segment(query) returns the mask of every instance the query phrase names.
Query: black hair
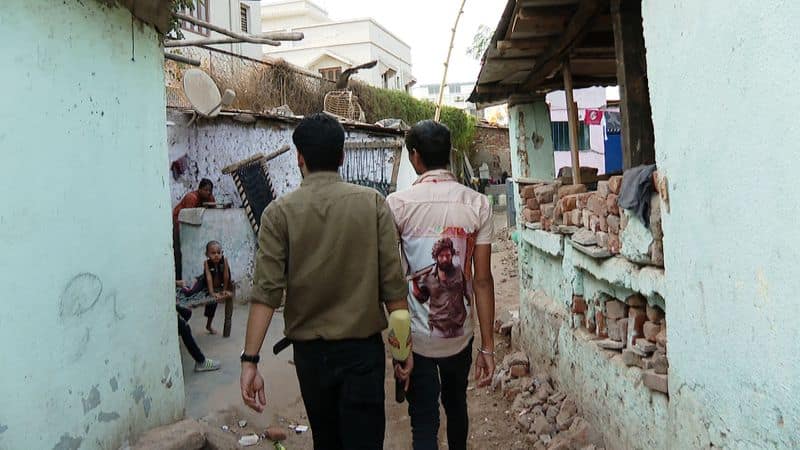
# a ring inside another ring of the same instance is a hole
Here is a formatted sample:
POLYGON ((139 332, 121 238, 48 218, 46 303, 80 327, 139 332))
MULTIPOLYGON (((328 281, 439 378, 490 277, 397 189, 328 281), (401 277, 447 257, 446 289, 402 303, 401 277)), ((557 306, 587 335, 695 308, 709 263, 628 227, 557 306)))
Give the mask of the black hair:
POLYGON ((220 250, 222 250, 222 246, 221 246, 220 242, 219 242, 215 240, 210 240, 206 245, 206 252, 208 252, 209 251, 211 246, 216 245, 220 247, 220 250))
POLYGON ((440 169, 448 167, 450 163, 451 141, 451 136, 450 131, 446 125, 429 120, 423 120, 414 125, 407 133, 405 138, 406 148, 410 151, 416 151, 420 156, 427 169, 440 169))
POLYGON ((325 113, 316 113, 301 120, 291 136, 298 152, 303 156, 307 168, 310 172, 321 171, 337 171, 343 160, 345 134, 344 129, 337 119, 325 113))
POLYGON ((201 189, 207 186, 208 187, 213 189, 213 185, 212 181, 206 178, 202 178, 204 179, 201 179, 199 184, 198 189, 201 189))

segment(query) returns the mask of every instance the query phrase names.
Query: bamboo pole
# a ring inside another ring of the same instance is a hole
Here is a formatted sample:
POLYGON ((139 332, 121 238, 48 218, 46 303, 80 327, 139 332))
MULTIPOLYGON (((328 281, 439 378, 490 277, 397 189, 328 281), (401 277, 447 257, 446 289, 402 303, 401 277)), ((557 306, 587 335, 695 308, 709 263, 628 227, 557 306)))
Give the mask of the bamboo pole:
POLYGON ((164 55, 165 59, 173 60, 174 61, 195 66, 201 66, 201 61, 197 60, 180 55, 168 53, 165 52, 164 55))
POLYGON ((569 136, 572 164, 572 176, 573 184, 581 184, 581 179, 579 155, 578 128, 578 110, 577 105, 574 100, 573 89, 573 83, 569 59, 565 59, 562 70, 564 82, 564 87, 566 95, 566 100, 568 112, 568 120, 569 136))
POLYGON ((237 33, 185 14, 176 12, 172 15, 178 19, 186 21, 193 24, 219 33, 229 37, 237 39, 243 42, 276 46, 280 46, 280 42, 274 39, 260 38, 244 34, 237 33))
MULTIPOLYGON (((165 47, 178 47, 195 46, 221 44, 239 43, 244 42, 241 38, 227 37, 223 38, 206 38, 187 40, 167 40, 164 44, 165 47)), ((274 45, 274 41, 298 41, 303 39, 303 33, 289 33, 281 32, 279 33, 266 33, 258 35, 250 35, 250 37, 257 40, 261 40, 264 45, 274 45)))
POLYGON ((436 106, 434 121, 438 123, 440 119, 444 90, 446 82, 449 63, 454 43, 454 39, 459 21, 464 11, 464 6, 467 0, 462 0, 452 31, 450 42, 447 54, 446 60, 444 64, 444 69, 438 100, 436 106))

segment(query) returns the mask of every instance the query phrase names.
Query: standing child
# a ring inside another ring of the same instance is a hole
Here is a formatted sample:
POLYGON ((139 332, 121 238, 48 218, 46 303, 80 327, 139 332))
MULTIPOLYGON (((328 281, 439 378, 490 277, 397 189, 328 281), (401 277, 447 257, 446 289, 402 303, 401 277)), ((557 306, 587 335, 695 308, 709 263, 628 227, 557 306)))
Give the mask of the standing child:
POLYGON ((207 259, 204 263, 204 274, 197 278, 195 285, 185 294, 193 294, 203 289, 207 290, 209 295, 215 299, 216 303, 210 303, 206 305, 204 314, 207 318, 206 330, 211 334, 218 333, 212 326, 218 303, 225 303, 225 316, 223 332, 223 337, 229 337, 231 330, 231 322, 233 309, 234 287, 231 279, 230 268, 221 248, 221 244, 217 241, 209 241, 206 246, 206 253, 207 259))

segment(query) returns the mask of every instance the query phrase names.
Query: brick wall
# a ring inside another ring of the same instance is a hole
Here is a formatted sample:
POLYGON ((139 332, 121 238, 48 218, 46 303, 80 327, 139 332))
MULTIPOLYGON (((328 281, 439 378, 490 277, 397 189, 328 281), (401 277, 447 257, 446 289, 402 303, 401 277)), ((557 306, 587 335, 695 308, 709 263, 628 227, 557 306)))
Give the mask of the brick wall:
POLYGON ((499 127, 483 126, 479 125, 476 129, 476 135, 473 144, 473 151, 475 155, 472 160, 474 170, 477 172, 479 167, 485 162, 490 167, 490 173, 492 178, 500 178, 504 171, 511 175, 511 160, 508 129, 504 127, 499 127))

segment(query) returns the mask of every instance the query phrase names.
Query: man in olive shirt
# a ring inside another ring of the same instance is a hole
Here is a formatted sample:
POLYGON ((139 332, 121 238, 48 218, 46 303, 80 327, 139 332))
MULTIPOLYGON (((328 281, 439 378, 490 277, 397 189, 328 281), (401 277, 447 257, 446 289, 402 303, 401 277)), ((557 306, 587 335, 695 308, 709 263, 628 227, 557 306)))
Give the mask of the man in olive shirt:
MULTIPOLYGON (((315 449, 382 449, 385 429, 384 392, 385 352, 380 333, 388 326, 384 308, 390 312, 407 308, 407 284, 404 280, 398 249, 398 238, 391 214, 383 198, 377 191, 343 182, 337 171, 344 161, 344 130, 337 120, 326 114, 315 114, 301 121, 293 133, 293 140, 298 151, 298 164, 304 177, 301 188, 271 203, 263 213, 258 239, 254 284, 242 362, 241 389, 244 402, 257 411, 263 411, 266 400, 263 380, 257 368, 258 355, 275 309, 280 307, 285 292, 285 333, 294 345, 294 360, 302 395, 312 430, 315 449)), ((403 365, 396 367, 396 375, 407 382, 413 362, 410 356, 403 365)))

